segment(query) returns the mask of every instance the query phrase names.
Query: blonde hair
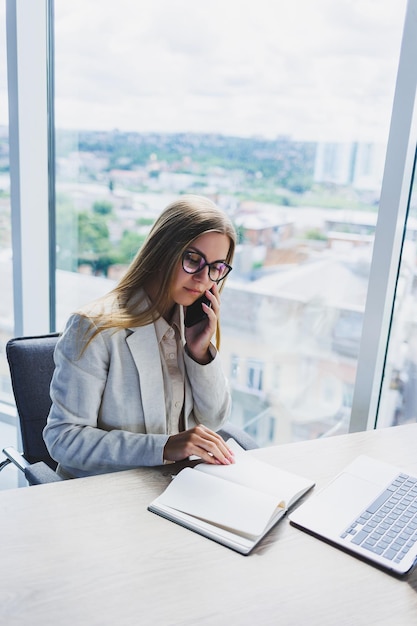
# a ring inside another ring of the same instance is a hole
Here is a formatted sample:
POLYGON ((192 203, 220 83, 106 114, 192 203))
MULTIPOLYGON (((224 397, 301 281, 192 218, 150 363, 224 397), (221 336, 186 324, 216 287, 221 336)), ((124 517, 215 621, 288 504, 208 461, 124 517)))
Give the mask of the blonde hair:
MULTIPOLYGON (((231 265, 236 244, 236 233, 231 222, 224 212, 213 202, 207 198, 195 195, 184 195, 166 207, 154 224, 145 242, 136 255, 125 274, 116 287, 99 301, 104 306, 92 313, 88 313, 88 317, 95 323, 96 330, 89 338, 88 344, 101 330, 143 326, 153 322, 166 310, 170 300, 170 295, 176 267, 185 251, 196 238, 208 232, 214 232, 227 235, 230 241, 229 250, 225 261, 231 265), (145 306, 145 293, 138 300, 138 291, 156 281, 160 284, 157 295, 149 305, 145 306)), ((220 327, 218 322, 216 332, 216 346, 220 346, 220 327)), ((221 282, 220 289, 224 287, 225 280, 221 282)))

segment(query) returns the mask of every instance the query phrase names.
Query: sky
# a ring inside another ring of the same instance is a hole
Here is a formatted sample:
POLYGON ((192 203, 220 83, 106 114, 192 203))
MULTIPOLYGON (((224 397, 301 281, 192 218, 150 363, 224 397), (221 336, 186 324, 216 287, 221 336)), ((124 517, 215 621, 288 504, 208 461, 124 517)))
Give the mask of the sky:
MULTIPOLYGON (((221 0, 55 0, 56 127, 72 129, 108 130, 114 129, 144 132, 204 132, 273 138, 282 135, 301 140, 346 140, 383 141, 388 133, 405 9, 405 0, 221 0)), ((0 124, 7 123, 5 51, 0 48, 0 124)), ((0 42, 4 46, 4 5, 0 9, 0 42)))

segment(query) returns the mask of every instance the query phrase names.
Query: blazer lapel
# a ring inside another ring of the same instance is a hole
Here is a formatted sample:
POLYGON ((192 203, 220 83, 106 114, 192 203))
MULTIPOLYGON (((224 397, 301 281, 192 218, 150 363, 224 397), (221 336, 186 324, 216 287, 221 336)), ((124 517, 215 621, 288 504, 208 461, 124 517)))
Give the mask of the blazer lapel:
POLYGON ((166 434, 166 412, 164 394, 164 387, 158 342, 153 324, 142 327, 131 329, 132 333, 128 336, 126 340, 139 374, 143 411, 147 432, 151 432, 157 434, 166 434))

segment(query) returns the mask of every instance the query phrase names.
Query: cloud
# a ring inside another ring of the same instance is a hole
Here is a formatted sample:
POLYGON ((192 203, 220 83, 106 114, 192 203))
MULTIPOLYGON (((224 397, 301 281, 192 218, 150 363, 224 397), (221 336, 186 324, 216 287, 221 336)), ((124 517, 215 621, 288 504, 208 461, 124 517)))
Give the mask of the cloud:
POLYGON ((283 134, 309 139, 331 138, 335 139, 386 136, 393 94, 405 4, 405 0, 313 0, 210 0, 143 0, 139 3, 128 0, 73 0, 55 3, 56 27, 56 117, 57 127, 173 132, 179 130, 272 136, 283 134))

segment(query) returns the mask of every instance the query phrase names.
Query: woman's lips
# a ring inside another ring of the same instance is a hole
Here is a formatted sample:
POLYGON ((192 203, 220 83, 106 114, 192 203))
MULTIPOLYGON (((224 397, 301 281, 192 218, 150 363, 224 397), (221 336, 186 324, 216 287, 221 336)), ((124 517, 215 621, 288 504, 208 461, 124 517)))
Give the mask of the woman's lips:
POLYGON ((185 288, 187 292, 194 296, 202 296, 204 293, 204 291, 194 290, 189 288, 185 288))

